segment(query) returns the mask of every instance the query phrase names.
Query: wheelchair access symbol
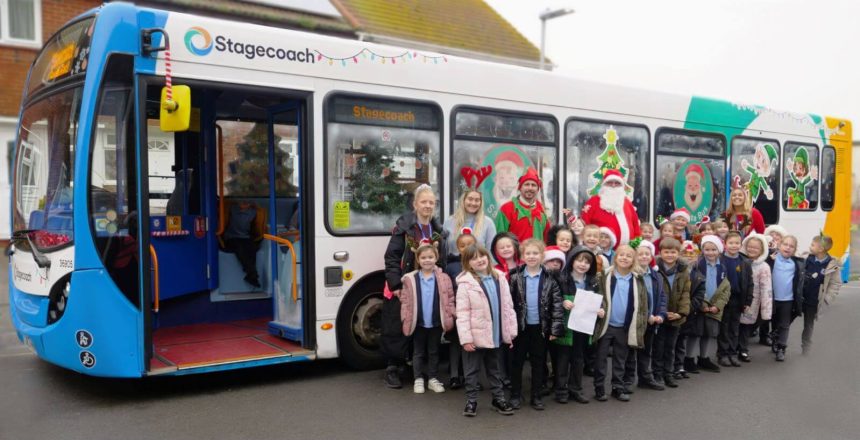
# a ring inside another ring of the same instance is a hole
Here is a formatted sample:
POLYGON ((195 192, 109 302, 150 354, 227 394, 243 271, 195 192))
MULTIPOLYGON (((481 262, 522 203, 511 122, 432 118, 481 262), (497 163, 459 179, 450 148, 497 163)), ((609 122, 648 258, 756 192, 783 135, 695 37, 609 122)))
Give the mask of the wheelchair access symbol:
POLYGON ((82 351, 79 356, 81 364, 87 369, 93 368, 96 364, 96 358, 91 352, 87 351, 82 351))
POLYGON ((93 342, 93 338, 90 332, 86 330, 78 330, 75 335, 77 344, 82 348, 88 348, 92 346, 93 342))

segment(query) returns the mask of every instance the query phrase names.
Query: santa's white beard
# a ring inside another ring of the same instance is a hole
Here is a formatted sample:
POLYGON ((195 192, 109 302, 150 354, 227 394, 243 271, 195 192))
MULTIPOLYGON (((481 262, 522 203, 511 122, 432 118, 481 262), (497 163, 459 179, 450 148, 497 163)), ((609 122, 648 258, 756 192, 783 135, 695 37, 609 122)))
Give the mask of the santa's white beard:
POLYGON ((600 205, 601 209, 614 214, 619 213, 623 211, 626 194, 625 190, 623 186, 615 187, 602 186, 599 193, 600 199, 600 205))

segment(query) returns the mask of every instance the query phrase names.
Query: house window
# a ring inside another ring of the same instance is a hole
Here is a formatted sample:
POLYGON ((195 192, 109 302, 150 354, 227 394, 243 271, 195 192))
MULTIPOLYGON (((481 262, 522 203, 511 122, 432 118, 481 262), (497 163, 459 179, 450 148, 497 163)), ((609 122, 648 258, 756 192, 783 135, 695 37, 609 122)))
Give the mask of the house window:
POLYGON ((0 0, 0 44, 6 44, 32 46, 37 46, 41 45, 41 34, 42 30, 41 21, 41 0, 0 0))

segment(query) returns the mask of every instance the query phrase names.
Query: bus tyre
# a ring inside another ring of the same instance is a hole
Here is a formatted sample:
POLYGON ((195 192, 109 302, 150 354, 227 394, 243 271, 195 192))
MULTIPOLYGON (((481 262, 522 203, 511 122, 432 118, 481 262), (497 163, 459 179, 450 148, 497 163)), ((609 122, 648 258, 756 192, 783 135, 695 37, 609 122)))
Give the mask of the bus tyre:
POLYGON ((337 333, 338 345, 341 359, 350 367, 361 370, 380 368, 385 364, 380 349, 380 341, 382 332, 381 323, 383 298, 381 289, 375 288, 354 290, 347 297, 341 307, 337 322, 337 333))

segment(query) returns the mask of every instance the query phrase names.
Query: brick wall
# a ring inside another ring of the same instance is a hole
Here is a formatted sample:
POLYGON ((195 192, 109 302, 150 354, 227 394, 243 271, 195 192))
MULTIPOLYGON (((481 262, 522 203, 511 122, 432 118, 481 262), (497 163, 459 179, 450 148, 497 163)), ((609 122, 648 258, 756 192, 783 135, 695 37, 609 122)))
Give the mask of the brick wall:
MULTIPOLYGON (((6 116, 17 117, 23 88, 29 68, 38 51, 37 49, 22 48, 4 45, 0 44, 0 72, 2 72, 3 86, 0 90, 0 116, 6 116)), ((98 6, 103 2, 91 0, 41 0, 42 20, 42 44, 63 25, 73 18, 90 9, 98 6)))

